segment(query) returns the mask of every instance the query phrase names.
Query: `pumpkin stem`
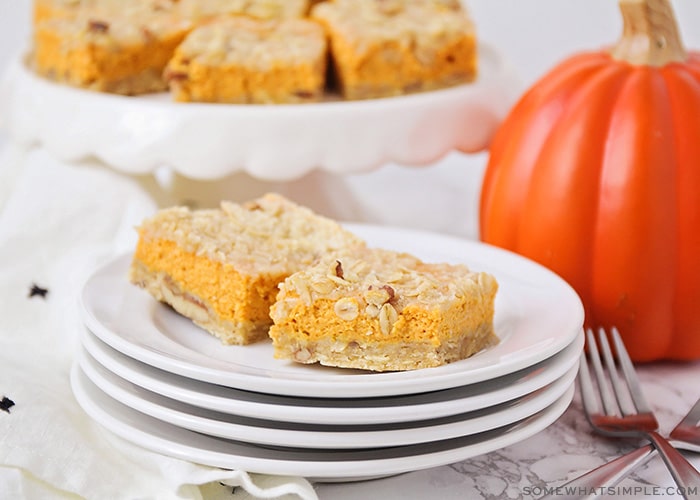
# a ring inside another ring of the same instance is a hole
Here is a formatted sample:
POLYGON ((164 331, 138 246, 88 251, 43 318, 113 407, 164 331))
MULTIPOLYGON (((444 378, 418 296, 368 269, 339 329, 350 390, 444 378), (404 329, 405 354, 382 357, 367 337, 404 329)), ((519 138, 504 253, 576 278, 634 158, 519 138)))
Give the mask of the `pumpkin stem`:
POLYGON ((612 48, 611 53, 613 58, 638 65, 663 66, 672 62, 682 62, 686 60, 687 55, 682 42, 673 10, 669 0, 618 0, 623 19, 623 34, 616 46, 612 48))

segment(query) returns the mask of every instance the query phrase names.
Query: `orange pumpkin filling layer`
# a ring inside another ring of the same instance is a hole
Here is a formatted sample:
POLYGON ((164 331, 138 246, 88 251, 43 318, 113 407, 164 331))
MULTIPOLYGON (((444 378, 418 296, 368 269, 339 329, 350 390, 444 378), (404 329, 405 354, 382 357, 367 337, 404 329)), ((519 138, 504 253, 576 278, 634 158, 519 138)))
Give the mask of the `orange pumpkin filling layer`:
POLYGON ((161 239, 151 240, 140 239, 133 257, 138 260, 152 273, 166 273, 178 288, 203 301, 221 321, 246 322, 265 325, 270 323, 269 309, 274 301, 277 291, 277 285, 287 276, 283 274, 249 276, 240 274, 232 265, 211 260, 180 249, 175 242, 161 239))

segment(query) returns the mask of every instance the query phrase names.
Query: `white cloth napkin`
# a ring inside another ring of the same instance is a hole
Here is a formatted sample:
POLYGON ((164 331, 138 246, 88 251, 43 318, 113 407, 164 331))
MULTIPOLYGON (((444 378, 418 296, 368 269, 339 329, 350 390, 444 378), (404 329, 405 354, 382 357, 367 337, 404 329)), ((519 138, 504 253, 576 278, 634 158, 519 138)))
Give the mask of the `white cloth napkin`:
POLYGON ((155 202, 139 182, 93 164, 72 166, 60 163, 40 150, 23 151, 8 144, 0 154, 0 339, 0 499, 124 499, 277 498, 310 500, 317 498, 312 486, 303 478, 271 476, 211 468, 149 452, 110 434, 86 415, 75 401, 70 388, 69 373, 78 345, 80 320, 75 302, 82 283, 95 266, 136 244, 135 226, 157 208, 155 202))

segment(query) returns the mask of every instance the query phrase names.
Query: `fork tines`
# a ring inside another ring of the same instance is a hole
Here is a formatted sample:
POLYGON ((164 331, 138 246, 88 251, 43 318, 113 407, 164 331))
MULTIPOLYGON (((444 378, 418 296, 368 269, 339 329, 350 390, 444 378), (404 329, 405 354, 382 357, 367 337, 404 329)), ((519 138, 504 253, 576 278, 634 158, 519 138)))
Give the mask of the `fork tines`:
POLYGON ((586 338, 588 353, 598 385, 599 391, 595 391, 585 354, 582 354, 580 373, 579 377, 584 407, 591 413, 599 413, 596 393, 599 393, 606 415, 631 415, 637 413, 647 413, 651 411, 649 406, 642 392, 641 387, 631 360, 623 343, 617 328, 612 327, 611 334, 616 356, 614 356, 604 328, 599 328, 597 343, 592 329, 587 329, 586 338), (626 384, 621 381, 620 370, 624 377, 626 384))

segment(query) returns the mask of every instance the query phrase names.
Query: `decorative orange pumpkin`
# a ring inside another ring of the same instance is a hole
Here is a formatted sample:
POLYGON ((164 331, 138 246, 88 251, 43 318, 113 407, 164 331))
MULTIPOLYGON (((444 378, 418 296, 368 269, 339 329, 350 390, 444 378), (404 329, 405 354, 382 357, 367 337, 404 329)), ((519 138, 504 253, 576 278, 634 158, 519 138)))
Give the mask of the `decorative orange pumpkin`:
POLYGON ((700 359, 700 53, 684 51, 673 12, 668 0, 619 0, 624 23, 623 37, 611 50, 582 53, 563 61, 532 87, 513 108, 493 139, 480 200, 480 236, 483 241, 518 252, 552 269, 569 282, 579 294, 586 309, 586 326, 618 326, 634 361, 669 359, 681 360, 700 359))

